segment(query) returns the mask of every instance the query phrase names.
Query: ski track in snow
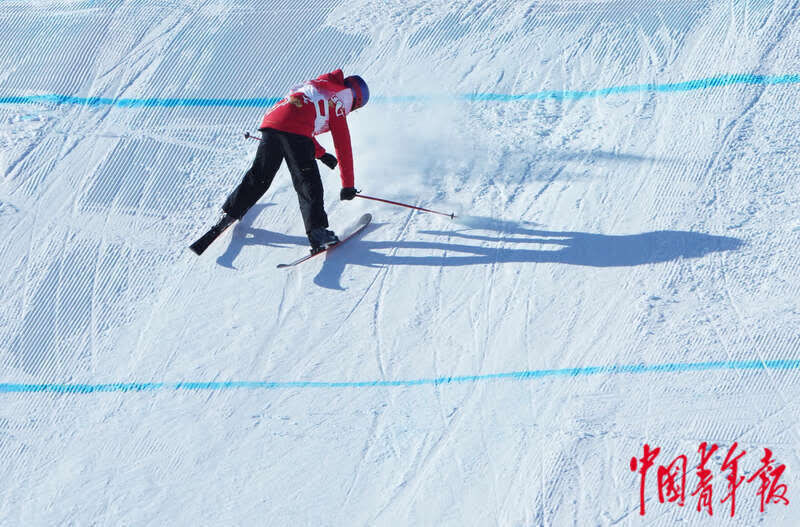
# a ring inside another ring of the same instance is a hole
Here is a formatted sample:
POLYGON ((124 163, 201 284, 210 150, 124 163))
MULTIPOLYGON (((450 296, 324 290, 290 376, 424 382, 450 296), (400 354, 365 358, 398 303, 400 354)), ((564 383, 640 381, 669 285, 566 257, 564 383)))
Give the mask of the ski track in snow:
POLYGON ((713 519, 698 511, 693 497, 682 508, 660 503, 650 474, 644 519, 638 514, 638 482, 628 463, 646 444, 663 447, 660 462, 687 453, 693 477, 701 441, 746 448, 745 469, 751 475, 765 446, 785 465, 790 506, 772 505, 761 515, 752 485, 737 496, 736 524, 797 525, 800 324, 799 249, 800 1, 545 0, 291 2, 287 1, 4 1, 4 45, 0 59, 0 220, 3 224, 0 320, 0 478, 0 525, 88 524, 459 525, 728 525, 727 504, 717 504, 713 519), (456 221, 370 202, 338 202, 338 173, 321 166, 327 210, 335 230, 368 211, 374 222, 358 239, 325 257, 285 273, 274 266, 306 250, 296 199, 286 168, 247 216, 198 258, 185 249, 216 218, 221 203, 252 161, 255 146, 240 134, 257 126, 266 107, 296 82, 339 66, 368 80, 374 98, 349 119, 358 187, 370 194, 457 213, 456 221))

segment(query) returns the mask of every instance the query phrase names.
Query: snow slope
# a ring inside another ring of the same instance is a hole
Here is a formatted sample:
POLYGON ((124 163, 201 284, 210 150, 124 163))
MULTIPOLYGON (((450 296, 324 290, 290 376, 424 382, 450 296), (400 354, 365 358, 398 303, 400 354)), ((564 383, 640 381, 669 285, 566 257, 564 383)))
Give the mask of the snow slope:
POLYGON ((0 223, 0 481, 0 525, 669 525, 798 525, 800 371, 800 182, 800 2, 793 0, 520 0, 320 1, 14 0, 0 3, 0 223), (374 98, 350 118, 358 187, 368 194, 458 213, 457 221, 362 200, 339 202, 337 174, 322 167, 332 228, 341 229, 363 212, 373 212, 373 224, 359 240, 289 272, 274 268, 307 250, 296 199, 284 167, 259 205, 199 259, 185 248, 217 218, 220 205, 252 161, 255 145, 241 137, 291 84, 337 67, 367 78, 374 98), (756 483, 742 484, 732 520, 721 463, 734 441, 747 452, 740 469, 752 477, 766 446, 785 467, 788 503, 759 508, 756 483), (661 447, 660 464, 687 454, 690 472, 685 507, 658 502, 655 467, 648 473, 645 517, 639 515, 639 478, 628 466, 646 443, 661 447), (697 511, 697 449, 702 442, 716 443, 713 516, 697 511))

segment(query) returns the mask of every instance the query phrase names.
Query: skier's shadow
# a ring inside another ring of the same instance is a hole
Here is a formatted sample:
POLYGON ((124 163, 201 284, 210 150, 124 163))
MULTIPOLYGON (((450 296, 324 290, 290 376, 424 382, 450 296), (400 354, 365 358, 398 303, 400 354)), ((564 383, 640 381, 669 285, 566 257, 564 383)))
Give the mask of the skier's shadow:
POLYGON ((255 219, 265 208, 275 204, 270 203, 254 205, 234 227, 231 240, 225 252, 218 257, 216 261, 218 265, 234 269, 234 261, 245 246, 254 245, 278 247, 285 247, 297 245, 302 246, 308 246, 308 239, 303 236, 292 236, 257 228, 252 226, 255 219))
MULTIPOLYGON (((487 218, 471 217, 466 224, 466 229, 447 231, 420 231, 420 234, 448 238, 455 241, 373 241, 361 239, 329 254, 314 282, 321 286, 341 290, 340 279, 347 264, 374 267, 396 265, 449 267, 501 263, 552 263, 593 267, 625 267, 659 263, 685 258, 698 258, 714 252, 738 250, 744 243, 741 239, 689 231, 657 231, 626 235, 608 235, 568 231, 550 231, 531 228, 532 224, 509 222, 487 218), (409 254, 410 250, 418 250, 426 255, 409 254)), ((372 224, 360 238, 368 238, 382 224, 372 224)))

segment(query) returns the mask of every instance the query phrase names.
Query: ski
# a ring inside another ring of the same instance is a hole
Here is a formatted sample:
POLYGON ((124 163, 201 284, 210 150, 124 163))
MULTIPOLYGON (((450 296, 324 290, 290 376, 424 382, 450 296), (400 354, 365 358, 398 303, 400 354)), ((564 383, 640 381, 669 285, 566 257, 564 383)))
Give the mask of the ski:
POLYGON ((278 264, 276 268, 287 268, 295 266, 312 258, 335 248, 339 246, 362 231, 370 222, 372 218, 371 214, 367 213, 360 217, 350 228, 346 230, 340 241, 325 248, 315 253, 311 253, 292 262, 283 264, 278 264))
POLYGON ((231 225, 237 220, 231 216, 225 215, 219 222, 210 229, 200 238, 192 244, 191 243, 190 248, 195 254, 200 255, 207 249, 209 245, 221 235, 231 225))

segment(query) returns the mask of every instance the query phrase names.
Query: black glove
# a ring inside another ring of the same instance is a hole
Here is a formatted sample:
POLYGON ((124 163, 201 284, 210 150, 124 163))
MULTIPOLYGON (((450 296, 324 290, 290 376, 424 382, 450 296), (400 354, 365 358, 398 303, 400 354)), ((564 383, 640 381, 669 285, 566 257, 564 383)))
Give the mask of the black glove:
POLYGON ((341 189, 340 196, 340 200, 351 200, 355 197, 358 192, 354 187, 346 187, 341 189))
POLYGON ((331 170, 335 169, 338 163, 336 157, 331 154, 326 152, 326 153, 322 155, 319 159, 321 162, 328 166, 331 170))

